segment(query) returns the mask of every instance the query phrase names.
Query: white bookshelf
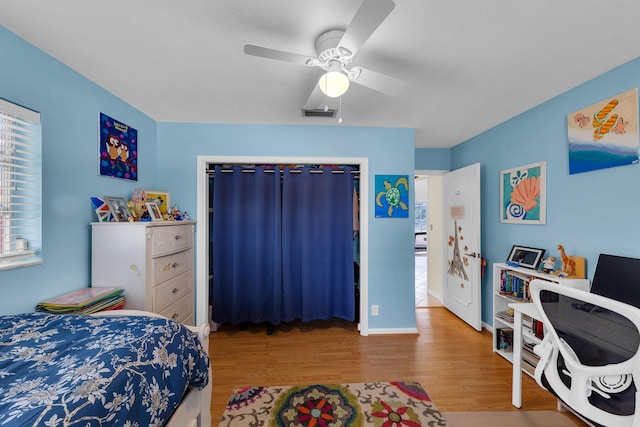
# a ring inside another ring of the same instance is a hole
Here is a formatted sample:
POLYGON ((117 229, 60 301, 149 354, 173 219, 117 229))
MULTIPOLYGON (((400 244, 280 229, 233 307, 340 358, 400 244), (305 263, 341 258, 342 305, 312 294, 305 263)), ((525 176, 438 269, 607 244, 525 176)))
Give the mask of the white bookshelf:
MULTIPOLYGON (((528 302, 528 299, 520 299, 513 296, 501 293, 502 278, 505 273, 521 278, 526 283, 535 278, 551 282, 556 283, 562 286, 567 286, 589 291, 589 279, 563 278, 532 269, 520 267, 513 267, 503 263, 494 263, 493 269, 493 351, 513 363, 513 351, 503 351, 498 349, 498 337, 497 330, 503 328, 514 328, 513 321, 506 320, 497 316, 498 313, 505 311, 509 308, 508 304, 516 302, 528 302)), ((541 341, 532 333, 523 327, 523 342, 538 343, 541 341)), ((530 373, 523 369, 528 375, 530 373)))

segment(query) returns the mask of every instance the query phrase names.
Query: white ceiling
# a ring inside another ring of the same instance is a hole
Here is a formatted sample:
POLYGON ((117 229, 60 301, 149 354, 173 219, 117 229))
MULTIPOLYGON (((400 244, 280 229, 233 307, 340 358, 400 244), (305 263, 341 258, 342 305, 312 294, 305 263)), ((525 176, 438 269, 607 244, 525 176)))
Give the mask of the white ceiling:
POLYGON ((590 79, 640 56, 640 0, 395 0, 397 6, 355 55, 354 64, 407 81, 403 93, 393 98, 354 84, 342 98, 342 125, 334 118, 304 118, 300 111, 321 74, 320 69, 244 55, 243 46, 247 43, 315 57, 315 37, 329 29, 345 29, 361 4, 358 0, 0 0, 0 24, 159 122, 190 122, 403 127, 416 129, 416 147, 446 148, 457 144, 590 79))

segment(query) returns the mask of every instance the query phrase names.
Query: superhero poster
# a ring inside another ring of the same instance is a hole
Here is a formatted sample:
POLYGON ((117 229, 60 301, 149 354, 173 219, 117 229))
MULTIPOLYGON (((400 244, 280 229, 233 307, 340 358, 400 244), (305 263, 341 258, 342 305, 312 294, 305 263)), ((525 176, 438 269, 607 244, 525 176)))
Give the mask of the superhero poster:
POLYGON ((138 172, 137 157, 137 130, 110 117, 100 112, 99 175, 130 180, 137 181, 138 172))

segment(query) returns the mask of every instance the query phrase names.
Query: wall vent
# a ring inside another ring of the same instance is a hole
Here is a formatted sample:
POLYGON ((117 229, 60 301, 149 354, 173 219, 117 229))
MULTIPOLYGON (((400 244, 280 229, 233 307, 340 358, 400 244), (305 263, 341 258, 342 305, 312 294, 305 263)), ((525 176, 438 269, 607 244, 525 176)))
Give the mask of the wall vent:
POLYGON ((329 109, 325 111, 325 109, 303 109, 303 116, 306 117, 323 117, 332 118, 336 116, 336 109, 329 109))

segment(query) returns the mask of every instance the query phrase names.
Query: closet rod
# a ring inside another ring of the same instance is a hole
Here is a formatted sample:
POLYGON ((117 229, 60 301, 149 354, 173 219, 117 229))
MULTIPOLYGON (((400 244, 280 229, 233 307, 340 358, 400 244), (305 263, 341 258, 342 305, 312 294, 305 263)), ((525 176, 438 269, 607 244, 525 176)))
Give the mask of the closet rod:
MULTIPOLYGON (((255 173, 255 170, 251 169, 243 169, 241 173, 255 173)), ((331 173, 334 174, 344 174, 344 170, 332 170, 331 173)), ((221 169, 220 172, 225 173, 233 173, 233 170, 229 169, 221 169)), ((324 170, 310 170, 310 173, 324 173, 324 170)), ((358 176, 360 172, 359 170, 355 170, 350 173, 358 176)), ((265 173, 273 173, 276 171, 269 169, 264 170, 265 173)), ((302 171, 298 170, 291 170, 290 173, 302 173, 302 171)), ((208 174, 212 174, 215 172, 212 170, 207 170, 208 174)), ((284 171, 280 171, 281 173, 284 171)))

